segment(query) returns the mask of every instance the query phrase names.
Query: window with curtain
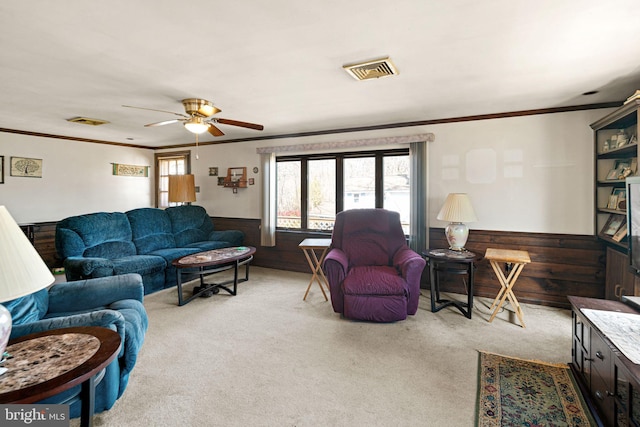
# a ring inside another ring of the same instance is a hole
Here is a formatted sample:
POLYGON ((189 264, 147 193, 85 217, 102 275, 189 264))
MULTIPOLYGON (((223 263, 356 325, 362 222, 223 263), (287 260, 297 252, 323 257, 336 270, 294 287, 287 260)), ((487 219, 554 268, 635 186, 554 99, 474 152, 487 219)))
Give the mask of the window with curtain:
POLYGON ((332 231, 336 213, 343 210, 359 208, 384 208, 399 212, 405 233, 409 234, 410 220, 410 162, 408 149, 389 150, 296 156, 281 156, 276 159, 277 228, 282 229, 325 231, 332 231))
POLYGON ((183 152, 161 153, 155 155, 156 159, 156 207, 160 208, 164 208, 181 204, 182 203, 168 202, 168 187, 169 175, 181 175, 190 173, 190 151, 183 152))

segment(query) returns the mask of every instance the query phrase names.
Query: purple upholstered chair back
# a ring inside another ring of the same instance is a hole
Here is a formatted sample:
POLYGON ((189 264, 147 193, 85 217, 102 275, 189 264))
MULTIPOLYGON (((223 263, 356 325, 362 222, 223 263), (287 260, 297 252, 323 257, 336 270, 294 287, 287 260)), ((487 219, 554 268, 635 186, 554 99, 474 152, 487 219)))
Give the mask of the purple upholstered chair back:
POLYGON ((341 212, 337 214, 332 237, 332 247, 339 248, 346 254, 349 261, 349 267, 366 265, 391 266, 393 257, 399 249, 407 246, 405 236, 401 226, 399 213, 382 209, 355 209, 341 212))

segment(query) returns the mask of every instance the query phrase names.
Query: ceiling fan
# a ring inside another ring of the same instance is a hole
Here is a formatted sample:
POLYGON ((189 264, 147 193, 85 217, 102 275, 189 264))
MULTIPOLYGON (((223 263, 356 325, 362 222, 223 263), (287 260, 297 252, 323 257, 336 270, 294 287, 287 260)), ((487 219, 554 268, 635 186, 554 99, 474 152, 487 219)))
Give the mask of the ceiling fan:
POLYGON ((216 137, 225 135, 215 124, 221 124, 242 127, 257 130, 264 130, 263 125, 228 119, 210 117, 222 111, 209 101, 197 98, 188 98, 181 101, 184 107, 186 114, 156 109, 123 105, 123 107, 142 109, 147 110, 167 113, 182 117, 143 125, 149 127, 161 126, 178 122, 182 122, 186 129, 195 134, 200 134, 207 132, 216 137))

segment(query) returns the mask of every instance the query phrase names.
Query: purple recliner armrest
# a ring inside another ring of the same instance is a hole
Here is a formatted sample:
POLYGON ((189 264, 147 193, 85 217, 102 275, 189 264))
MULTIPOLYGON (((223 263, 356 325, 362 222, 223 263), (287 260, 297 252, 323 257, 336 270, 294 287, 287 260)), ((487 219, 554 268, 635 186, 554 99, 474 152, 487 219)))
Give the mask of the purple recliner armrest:
POLYGON ((342 313, 343 311, 344 300, 341 288, 341 285, 346 275, 349 266, 347 255, 340 249, 334 248, 329 251, 324 260, 322 268, 329 283, 332 303, 335 312, 342 313))
POLYGON ((407 306, 407 311, 410 316, 416 313, 418 308, 420 291, 420 284, 422 273, 426 265, 426 260, 414 251, 407 247, 397 251, 394 256, 393 263, 407 283, 409 287, 409 296, 407 306))

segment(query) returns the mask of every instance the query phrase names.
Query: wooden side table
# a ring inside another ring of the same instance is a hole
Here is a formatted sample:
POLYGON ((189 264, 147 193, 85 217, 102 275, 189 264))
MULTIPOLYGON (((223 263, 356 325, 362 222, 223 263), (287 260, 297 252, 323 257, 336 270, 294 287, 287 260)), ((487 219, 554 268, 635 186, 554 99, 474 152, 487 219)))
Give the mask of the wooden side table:
POLYGON ((299 248, 303 250, 304 253, 310 268, 313 274, 303 298, 305 300, 314 281, 317 282, 323 294, 326 302, 328 300, 324 287, 325 285, 328 291, 329 287, 328 281, 322 269, 322 264, 329 248, 331 244, 331 239, 319 238, 306 238, 299 244, 299 248), (315 251, 320 251, 318 255, 315 251))
POLYGON ((100 327, 74 327, 51 330, 24 336, 10 342, 6 351, 13 356, 2 364, 7 370, 0 378, 0 403, 5 404, 35 403, 81 384, 80 398, 81 402, 81 427, 93 425, 95 386, 95 377, 116 358, 122 343, 119 334, 109 329, 100 327))
POLYGON ((432 249, 421 254, 428 259, 430 276, 431 306, 431 312, 437 312, 446 307, 453 306, 469 319, 472 317, 474 286, 474 262, 477 258, 477 254, 467 251, 460 252, 447 249, 432 249), (439 273, 459 274, 466 274, 468 278, 467 303, 452 300, 440 299, 439 273))
POLYGON ((507 298, 514 309, 522 327, 525 328, 525 324, 523 320, 523 312, 513 291, 514 286, 525 265, 531 262, 528 251, 487 248, 485 258, 489 260, 492 267, 500 283, 501 288, 491 306, 489 310, 494 310, 488 322, 492 322, 495 317, 504 303, 507 298), (500 267, 501 262, 511 266, 507 268, 508 275, 507 277, 500 267))

